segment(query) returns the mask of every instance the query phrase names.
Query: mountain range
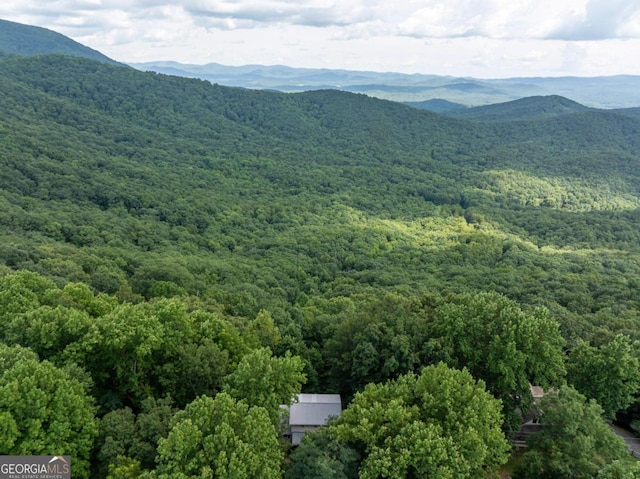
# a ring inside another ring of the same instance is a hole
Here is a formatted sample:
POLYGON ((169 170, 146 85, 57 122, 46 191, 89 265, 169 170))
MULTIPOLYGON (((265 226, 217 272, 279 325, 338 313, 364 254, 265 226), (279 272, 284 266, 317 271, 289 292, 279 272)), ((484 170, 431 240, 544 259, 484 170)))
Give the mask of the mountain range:
POLYGON ((552 77, 530 78, 484 79, 430 75, 320 69, 293 68, 285 66, 265 66, 261 65, 227 66, 214 63, 203 65, 192 65, 173 62, 149 62, 130 64, 137 69, 193 78, 199 78, 223 85, 262 89, 272 89, 285 92, 295 92, 328 88, 352 92, 402 102, 422 102, 435 99, 445 100, 467 106, 476 106, 509 101, 525 97, 556 95, 563 96, 588 106, 600 108, 620 108, 640 106, 640 77, 623 75, 608 77, 552 77))
MULTIPOLYGON (((640 77, 627 75, 604 77, 557 77, 486 79, 417 74, 409 74, 327 69, 295 68, 279 65, 274 66, 256 65, 230 66, 213 63, 204 65, 184 64, 172 60, 130 64, 135 69, 185 77, 204 79, 216 84, 256 89, 271 89, 286 92, 296 92, 321 89, 337 89, 411 104, 423 108, 441 111, 445 101, 466 107, 499 103, 534 96, 559 95, 591 107, 600 108, 627 108, 640 106, 640 77)), ((57 33, 47 29, 0 20, 0 51, 25 55, 56 53, 81 56, 99 61, 115 62, 104 55, 57 33)))

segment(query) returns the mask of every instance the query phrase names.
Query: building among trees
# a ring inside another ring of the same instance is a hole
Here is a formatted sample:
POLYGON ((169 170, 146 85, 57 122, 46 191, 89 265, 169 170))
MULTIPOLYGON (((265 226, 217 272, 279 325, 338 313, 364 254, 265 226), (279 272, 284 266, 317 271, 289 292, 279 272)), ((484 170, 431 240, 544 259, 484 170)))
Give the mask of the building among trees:
POLYGON ((286 407, 289 413, 286 436, 291 438, 292 445, 296 446, 300 444, 305 433, 315 431, 320 427, 326 425, 331 417, 338 417, 342 412, 341 398, 339 394, 297 394, 297 400, 290 407, 286 407))

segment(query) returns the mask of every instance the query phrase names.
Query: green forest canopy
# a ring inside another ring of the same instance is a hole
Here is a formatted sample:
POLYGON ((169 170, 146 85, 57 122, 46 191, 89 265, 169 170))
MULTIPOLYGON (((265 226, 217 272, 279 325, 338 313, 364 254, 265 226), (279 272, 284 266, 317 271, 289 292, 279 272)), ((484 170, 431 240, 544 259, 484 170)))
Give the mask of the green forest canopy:
MULTIPOLYGON (((32 349, 47 366, 24 363, 78 384, 78 402, 94 401, 99 427, 89 462, 97 477, 154 467, 151 452, 170 429, 167 408, 183 409, 202 395, 217 397, 244 356, 263 347, 285 359, 287 351, 304 364, 305 391, 340 391, 347 400, 370 383, 382 384, 442 360, 456 367, 471 367, 464 343, 449 345, 443 318, 465 305, 488 302, 500 325, 505 310, 515 318, 542 318, 563 336, 549 336, 550 357, 557 358, 563 343, 570 349, 583 344, 606 351, 607 343, 639 339, 640 229, 639 120, 612 112, 592 110, 507 122, 458 120, 368 97, 329 90, 294 94, 234 89, 75 58, 54 55, 0 59, 0 233, 2 343, 32 349)), ((229 411, 263 407, 228 399, 229 411)), ((513 340, 514 358, 536 347, 513 340)), ((173 455, 165 441, 163 465, 169 472, 173 455)), ((516 374, 514 391, 522 391, 524 378, 516 374)), ((255 411, 256 417, 272 417, 273 411, 255 411)), ((476 378, 495 386, 494 376, 476 378)))

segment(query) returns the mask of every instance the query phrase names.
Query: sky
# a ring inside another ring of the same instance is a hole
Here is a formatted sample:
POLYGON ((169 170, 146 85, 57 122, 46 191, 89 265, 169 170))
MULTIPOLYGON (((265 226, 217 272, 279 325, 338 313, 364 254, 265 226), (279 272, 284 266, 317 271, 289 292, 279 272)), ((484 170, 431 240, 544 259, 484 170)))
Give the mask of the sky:
POLYGON ((624 74, 640 75, 640 0, 175 0, 170 2, 161 0, 0 0, 0 18, 50 29, 63 34, 116 60, 127 63, 167 60, 196 64, 217 63, 228 65, 254 64, 322 68, 497 78, 528 76, 594 76, 624 74))

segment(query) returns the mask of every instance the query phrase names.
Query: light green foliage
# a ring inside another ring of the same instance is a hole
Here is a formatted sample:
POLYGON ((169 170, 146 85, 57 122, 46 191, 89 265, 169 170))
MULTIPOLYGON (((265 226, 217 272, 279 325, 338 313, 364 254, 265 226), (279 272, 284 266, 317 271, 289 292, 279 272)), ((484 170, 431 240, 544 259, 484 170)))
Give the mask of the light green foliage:
POLYGON ((119 456, 114 463, 109 465, 109 471, 106 479, 137 479, 142 473, 141 465, 138 461, 125 457, 119 456))
POLYGON ((336 437, 363 450, 365 454, 359 476, 368 479, 380 477, 398 479, 410 477, 459 478, 480 478, 492 473, 507 460, 509 447, 501 428, 500 401, 495 399, 486 391, 482 382, 476 382, 468 372, 452 369, 442 364, 426 367, 419 376, 411 374, 383 384, 372 384, 356 395, 353 401, 331 428, 336 437))
POLYGON ((94 319, 85 311, 59 305, 55 307, 44 305, 30 311, 14 315, 5 330, 6 342, 10 344, 19 344, 35 351, 39 356, 58 364, 62 364, 68 361, 74 361, 82 365, 84 358, 84 352, 78 347, 87 335, 96 334, 96 325, 94 319))
POLYGON ((635 395, 640 388, 640 366, 638 358, 633 350, 629 337, 617 335, 609 342, 598 347, 593 347, 583 342, 572 349, 569 355, 567 365, 567 380, 586 397, 595 399, 602 407, 606 417, 612 419, 617 412, 624 409, 634 402, 635 395))
POLYGON ((72 378, 65 372, 47 361, 39 361, 36 354, 19 346, 8 347, 0 342, 0 425, 0 445, 2 453, 13 455, 69 455, 73 456, 72 471, 74 477, 89 478, 89 456, 97 430, 92 399, 87 393, 83 384, 72 378))
POLYGON ((119 306, 109 313, 96 319, 96 331, 84 339, 81 344, 89 368, 99 389, 104 394, 115 391, 120 396, 129 396, 139 401, 149 393, 149 387, 146 380, 154 365, 153 354, 162 350, 164 329, 157 316, 147 314, 143 306, 124 304, 119 306))
POLYGON ((158 457, 157 478, 162 479, 187 479, 191 478, 208 479, 216 478, 233 479, 275 479, 281 477, 281 464, 283 456, 278 439, 278 434, 265 409, 261 407, 249 407, 245 401, 237 401, 225 393, 220 393, 213 399, 203 396, 188 405, 185 410, 175 414, 168 437, 161 440, 158 449, 158 457))
POLYGON ((281 337, 280 332, 273 319, 271 314, 265 310, 260 310, 260 311, 253 321, 249 324, 249 331, 255 335, 259 346, 268 347, 274 350, 280 341, 281 337))
POLYGON ((37 274, 25 271, 21 271, 0 278, 0 312, 1 338, 4 339, 4 331, 6 326, 12 319, 14 315, 27 312, 36 309, 41 303, 48 292, 55 289, 55 284, 48 280, 37 274))
POLYGON ((190 308, 186 299, 156 299, 151 302, 117 304, 115 297, 102 294, 94 294, 85 284, 69 283, 61 289, 35 273, 19 272, 0 278, 0 301, 4 301, 4 308, 0 308, 1 325, 0 339, 9 344, 18 344, 32 349, 42 357, 62 367, 74 363, 87 369, 93 384, 92 390, 104 412, 127 405, 139 409, 143 400, 152 394, 158 397, 168 394, 173 397, 177 405, 184 406, 200 394, 214 394, 220 391, 223 379, 249 348, 238 327, 217 313, 190 308))
POLYGON ((528 449, 522 457, 514 477, 521 479, 537 479, 541 477, 552 479, 585 479, 594 477, 601 468, 613 460, 629 457, 625 442, 613 432, 602 418, 603 409, 593 400, 589 400, 569 386, 564 386, 557 391, 546 394, 540 405, 541 414, 540 421, 543 426, 541 431, 529 437, 527 441, 528 449))
POLYGON ((300 391, 306 378, 303 372, 304 362, 300 357, 288 355, 281 357, 272 356, 270 348, 260 348, 244 356, 233 373, 226 377, 224 391, 237 400, 244 400, 250 406, 260 406, 265 408, 274 426, 277 427, 280 423, 280 405, 290 405, 300 391))
POLYGON ((532 406, 530 383, 547 387, 559 383, 564 374, 564 359, 562 348, 564 341, 560 335, 558 323, 552 319, 544 309, 537 309, 526 313, 518 304, 502 295, 494 293, 460 295, 437 308, 431 327, 434 338, 432 343, 436 352, 453 367, 466 367, 472 375, 485 381, 487 389, 503 401, 506 414, 510 415, 511 427, 518 427, 519 419, 513 416, 516 406, 526 411, 532 406))
POLYGON ((88 285, 81 283, 68 283, 60 290, 52 291, 50 294, 51 298, 61 305, 86 312, 93 317, 97 317, 107 314, 115 308, 118 303, 115 297, 104 294, 95 294, 88 285))
POLYGON ((310 478, 319 479, 356 479, 358 475, 358 465, 360 457, 357 451, 344 442, 340 441, 329 435, 327 428, 321 428, 314 432, 306 433, 301 443, 290 455, 290 464, 285 475, 285 479, 306 479, 310 478))
POLYGON ((597 479, 640 479, 640 462, 632 459, 627 460, 616 460, 604 466, 597 474, 597 479))

